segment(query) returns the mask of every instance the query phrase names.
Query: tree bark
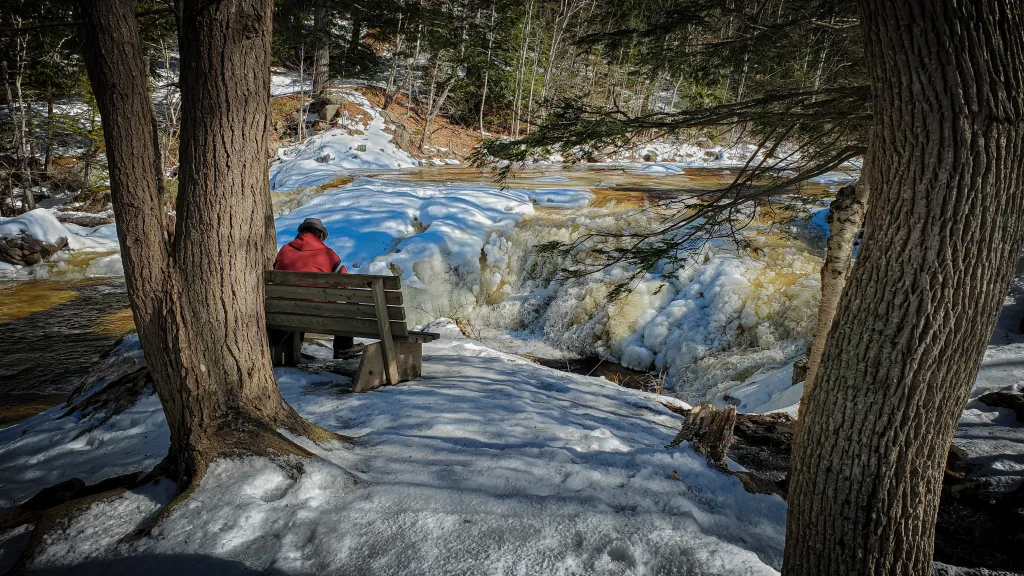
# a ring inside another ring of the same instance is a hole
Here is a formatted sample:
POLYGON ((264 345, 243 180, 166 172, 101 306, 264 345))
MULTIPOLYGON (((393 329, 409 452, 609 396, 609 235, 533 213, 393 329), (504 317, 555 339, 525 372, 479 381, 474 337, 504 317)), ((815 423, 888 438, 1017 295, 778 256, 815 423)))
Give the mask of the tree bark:
MULTIPOLYGON (((829 208, 829 233, 825 256, 821 271, 821 295, 818 314, 818 319, 808 355, 805 383, 813 383, 825 346, 826 338, 834 320, 841 296, 852 266, 852 254, 858 236, 862 227, 869 194, 866 181, 861 181, 841 188, 829 208)), ((808 395, 812 384, 805 384, 804 396, 808 395)))
POLYGON ((943 463, 956 425, 971 388, 1024 241, 1024 38, 1021 3, 1015 0, 923 1, 860 0, 860 14, 873 93, 873 120, 864 175, 872 194, 862 248, 847 286, 795 436, 783 574, 790 575, 930 575, 943 463))
POLYGON ((480 106, 479 121, 479 126, 481 139, 485 138, 484 118, 489 77, 489 73, 491 62, 492 49, 494 34, 494 26, 496 14, 494 3, 492 2, 490 19, 487 32, 488 44, 486 62, 480 106))
POLYGON ((312 97, 316 99, 322 96, 329 82, 329 62, 330 50, 329 46, 330 28, 330 20, 329 13, 326 7, 318 7, 314 13, 314 51, 312 71, 312 97))
POLYGON ((54 144, 53 145, 54 123, 54 104, 52 94, 47 94, 47 139, 44 154, 43 171, 47 178, 52 178, 52 163, 54 144))
POLYGON ((131 0, 83 0, 80 4, 85 27, 87 68, 102 118, 110 168, 110 184, 130 301, 144 352, 171 431, 169 469, 181 489, 195 484, 212 458, 229 453, 304 453, 276 432, 279 427, 323 439, 327 433, 306 423, 282 400, 272 372, 264 322, 262 273, 273 257, 272 231, 262 232, 270 221, 265 139, 268 119, 271 0, 226 0, 216 3, 188 0, 181 4, 180 35, 182 115, 177 221, 173 241, 167 233, 158 126, 149 93, 147 73, 131 0))
POLYGON ((14 50, 16 61, 14 81, 15 97, 17 103, 18 117, 17 137, 18 141, 18 157, 21 176, 22 196, 22 211, 29 211, 35 209, 36 205, 32 189, 32 173, 31 164, 33 159, 32 148, 28 140, 28 116, 31 106, 26 106, 22 89, 22 83, 26 58, 26 39, 19 34, 15 38, 15 46, 14 50))

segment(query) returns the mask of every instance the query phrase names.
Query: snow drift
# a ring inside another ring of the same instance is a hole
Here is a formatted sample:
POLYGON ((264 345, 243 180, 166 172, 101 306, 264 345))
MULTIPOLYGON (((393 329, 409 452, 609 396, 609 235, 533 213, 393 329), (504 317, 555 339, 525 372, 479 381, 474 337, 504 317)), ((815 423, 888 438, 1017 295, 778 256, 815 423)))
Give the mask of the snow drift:
MULTIPOLYGON (((679 418, 660 404, 672 399, 620 388, 602 380, 554 371, 455 336, 459 331, 449 326, 441 330, 447 337, 425 347, 423 379, 363 394, 337 395, 338 375, 279 368, 276 375, 286 400, 313 423, 358 438, 352 447, 307 445, 323 459, 289 464, 254 458, 217 461, 194 493, 147 537, 125 541, 121 538, 152 518, 173 494, 163 482, 98 503, 52 531, 31 569, 80 570, 98 566, 131 568, 137 573, 172 569, 197 574, 254 570, 287 573, 388 574, 774 574, 781 561, 785 504, 779 497, 747 494, 737 479, 720 474, 687 447, 665 449, 679 427, 679 418)), ((74 438, 94 421, 83 415, 58 420, 59 407, 0 433, 0 480, 13 501, 23 501, 43 485, 76 475, 90 483, 123 470, 143 470, 155 464, 167 450, 167 425, 152 393, 99 429, 74 438)), ((138 343, 129 342, 113 355, 97 385, 137 364, 138 343)), ((15 547, 19 534, 2 534, 0 547, 15 547)), ((306 345, 308 354, 325 355, 330 348, 306 345)))

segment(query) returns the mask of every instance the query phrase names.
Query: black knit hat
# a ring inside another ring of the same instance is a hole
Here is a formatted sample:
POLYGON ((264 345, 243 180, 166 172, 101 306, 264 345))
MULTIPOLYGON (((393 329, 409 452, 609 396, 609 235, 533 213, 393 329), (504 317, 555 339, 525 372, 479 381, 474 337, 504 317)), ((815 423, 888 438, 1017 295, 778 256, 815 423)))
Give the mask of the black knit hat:
POLYGON ((324 239, 326 239, 328 235, 328 231, 323 225, 320 219, 314 218, 306 218, 298 228, 298 232, 300 233, 304 231, 315 231, 321 233, 324 239))

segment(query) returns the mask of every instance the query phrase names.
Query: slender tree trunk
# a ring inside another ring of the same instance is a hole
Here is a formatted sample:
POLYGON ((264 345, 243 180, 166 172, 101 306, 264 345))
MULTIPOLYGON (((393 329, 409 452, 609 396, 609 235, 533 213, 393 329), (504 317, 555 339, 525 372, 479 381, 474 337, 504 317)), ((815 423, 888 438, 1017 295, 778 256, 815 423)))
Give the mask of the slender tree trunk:
POLYGON ((33 184, 31 163, 33 159, 32 148, 29 142, 27 133, 29 124, 28 115, 30 108, 26 106, 22 89, 22 82, 25 64, 26 44, 24 37, 19 34, 15 38, 16 71, 14 77, 14 87, 18 113, 18 126, 17 130, 18 146, 18 155, 20 168, 23 204, 22 208, 26 211, 35 209, 36 205, 32 189, 33 184))
POLYGON ((330 34, 330 15, 327 8, 320 6, 314 12, 314 50, 312 68, 312 83, 311 92, 314 99, 321 97, 329 84, 329 64, 330 48, 329 44, 330 34))
POLYGON ((404 41, 404 35, 402 32, 403 21, 401 12, 399 15, 398 32, 395 42, 394 51, 383 103, 383 109, 388 110, 395 100, 400 89, 396 81, 397 77, 398 64, 404 41))
POLYGON ((783 574, 789 575, 931 575, 936 517, 946 455, 1024 243, 1024 52, 1023 7, 1017 0, 925 1, 859 0, 860 13, 874 104, 865 179, 872 192, 864 239, 798 425, 794 442, 783 574))
POLYGON ((457 80, 457 76, 453 75, 445 84, 440 94, 435 99, 433 95, 433 86, 431 93, 431 104, 428 108, 424 123, 424 126, 419 145, 419 151, 425 153, 425 148, 430 142, 432 123, 442 108, 451 89, 457 80))
POLYGON ((821 295, 818 314, 818 319, 808 355, 804 394, 808 394, 813 383, 825 346, 826 340, 836 314, 842 293, 852 267, 852 254, 858 236, 863 225, 869 195, 867 181, 861 181, 841 188, 830 206, 829 236, 827 240, 826 252, 821 271, 821 295))
POLYGON ((54 144, 53 146, 54 123, 54 104, 52 94, 48 94, 47 99, 47 137, 44 155, 43 170, 48 178, 52 178, 52 163, 54 144))
POLYGON ((158 129, 149 93, 148 79, 131 0, 84 0, 80 3, 86 38, 86 64, 102 118, 110 167, 110 182, 130 301, 143 348, 172 435, 167 463, 181 490, 199 480, 211 459, 223 454, 241 452, 261 454, 304 453, 275 430, 282 428, 314 436, 327 434, 305 422, 282 400, 271 369, 264 322, 262 273, 273 255, 269 189, 266 174, 271 0, 227 0, 217 3, 189 0, 182 2, 180 47, 181 55, 182 127, 176 230, 172 240, 166 230, 158 129))
POLYGON ((357 71, 355 59, 359 47, 362 35, 362 21, 360 16, 354 7, 351 16, 351 29, 345 64, 345 69, 347 73, 352 74, 357 71))
POLYGON ((534 53, 533 63, 530 72, 530 88, 528 100, 527 115, 527 134, 532 133, 533 118, 532 114, 536 79, 536 72, 541 44, 541 35, 538 31, 537 36, 537 41, 534 53))
POLYGON ((528 9, 523 36, 521 42, 519 60, 519 67, 517 72, 516 93, 513 108, 513 117, 512 124, 513 138, 518 138, 520 134, 520 126, 522 107, 522 100, 523 86, 525 82, 525 70, 528 53, 529 39, 535 0, 531 0, 528 9))
POLYGON ((481 138, 485 138, 484 117, 491 59, 493 40, 493 28, 496 16, 495 8, 492 1, 491 12, 491 16, 488 29, 488 43, 486 65, 480 107, 480 114, 479 118, 481 138))

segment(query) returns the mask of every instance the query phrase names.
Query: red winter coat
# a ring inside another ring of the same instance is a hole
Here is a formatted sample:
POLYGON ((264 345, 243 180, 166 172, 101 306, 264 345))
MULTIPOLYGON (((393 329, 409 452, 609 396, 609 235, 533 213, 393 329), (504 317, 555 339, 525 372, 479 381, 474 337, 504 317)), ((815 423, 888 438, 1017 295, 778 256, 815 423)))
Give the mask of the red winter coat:
POLYGON ((274 270, 332 273, 336 272, 348 273, 340 258, 332 249, 328 247, 314 234, 310 232, 301 232, 295 239, 281 248, 274 264, 274 270))

